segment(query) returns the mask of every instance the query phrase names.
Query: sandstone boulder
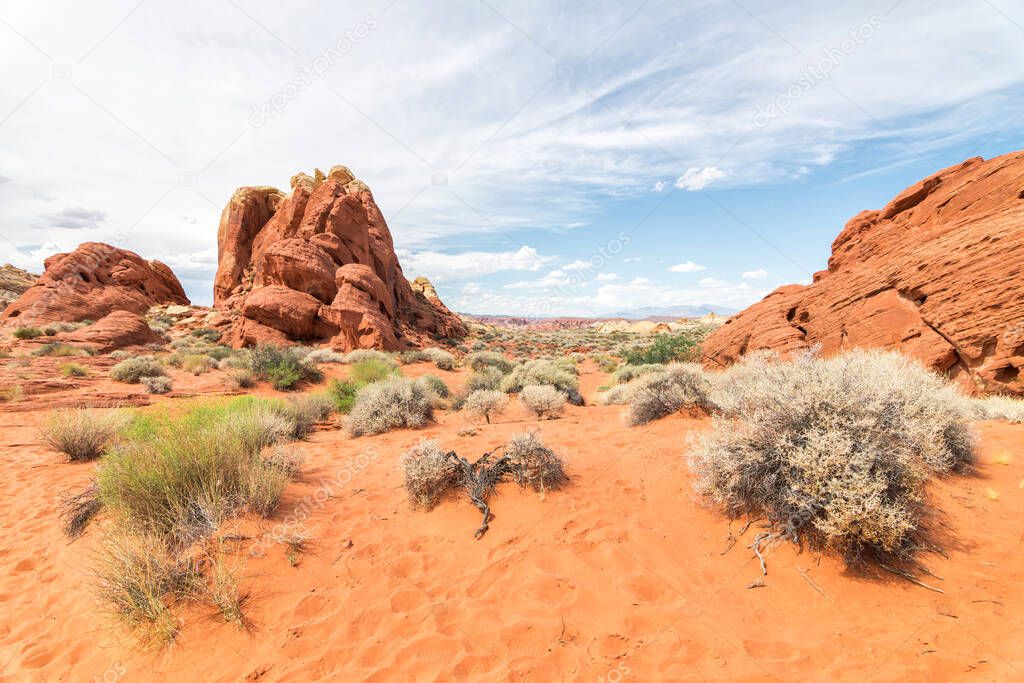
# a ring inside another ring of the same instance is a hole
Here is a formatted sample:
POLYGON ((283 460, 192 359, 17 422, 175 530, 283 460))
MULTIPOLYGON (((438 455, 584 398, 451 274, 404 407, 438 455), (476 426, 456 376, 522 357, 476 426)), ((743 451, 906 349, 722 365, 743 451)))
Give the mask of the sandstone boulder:
POLYGON ((118 309, 92 324, 74 331, 57 335, 56 340, 89 346, 102 353, 106 353, 121 348, 132 346, 141 346, 162 341, 161 337, 151 329, 145 319, 133 312, 118 309))
POLYGON ((85 242, 72 252, 52 256, 45 261, 45 272, 38 280, 0 314, 0 325, 5 327, 100 319, 115 311, 128 311, 142 315, 154 304, 189 304, 188 300, 178 280, 166 265, 158 261, 146 261, 133 252, 96 242, 85 242))
POLYGON ((827 271, 816 273, 812 284, 783 286, 730 320, 704 341, 707 365, 732 362, 745 353, 759 349, 773 349, 786 353, 819 345, 826 354, 856 347, 895 348, 958 380, 970 390, 1024 394, 1019 372, 1024 365, 1024 296, 1020 295, 1024 260, 1024 151, 985 161, 978 157, 941 171, 902 192, 881 210, 863 212, 854 217, 834 241, 827 271))
POLYGON ((341 349, 374 348, 395 349, 418 342, 425 336, 461 338, 466 332, 462 321, 442 304, 433 287, 416 289, 405 279, 395 252, 392 236, 370 190, 343 166, 334 166, 327 175, 318 170, 312 176, 302 173, 293 176, 289 195, 269 187, 248 187, 237 190, 223 211, 218 236, 219 262, 214 287, 214 305, 222 310, 236 312, 227 341, 235 345, 291 341, 326 343, 341 349))

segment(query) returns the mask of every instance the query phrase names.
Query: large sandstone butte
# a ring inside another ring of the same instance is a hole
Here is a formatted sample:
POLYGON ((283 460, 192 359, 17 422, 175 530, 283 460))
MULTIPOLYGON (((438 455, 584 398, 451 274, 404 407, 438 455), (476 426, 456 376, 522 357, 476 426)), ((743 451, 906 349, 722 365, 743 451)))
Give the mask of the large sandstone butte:
POLYGON ((45 273, 0 314, 0 326, 41 325, 54 322, 96 321, 116 311, 125 311, 142 315, 153 305, 166 303, 185 304, 189 302, 178 280, 168 266, 158 261, 147 261, 133 252, 102 243, 85 242, 72 252, 53 255, 45 260, 45 273))
POLYGON ((749 351, 771 349, 786 353, 820 345, 826 354, 854 347, 897 349, 958 380, 971 390, 1024 394, 1024 378, 1018 377, 1024 358, 1024 151, 988 160, 974 158, 936 173, 905 190, 882 209, 862 212, 850 220, 834 242, 827 270, 816 273, 810 286, 781 286, 760 302, 733 317, 703 343, 709 364, 730 363, 749 351))
POLYGON ((412 287, 404 276, 394 250, 392 236, 369 188, 343 166, 334 166, 326 176, 317 169, 314 177, 301 173, 291 179, 292 192, 287 195, 273 187, 244 187, 237 190, 223 211, 218 234, 219 263, 214 283, 214 306, 236 313, 227 341, 235 345, 297 341, 327 343, 339 349, 370 348, 397 349, 420 340, 423 335, 454 338, 464 336, 466 330, 461 320, 443 305, 428 281, 421 277, 412 287))

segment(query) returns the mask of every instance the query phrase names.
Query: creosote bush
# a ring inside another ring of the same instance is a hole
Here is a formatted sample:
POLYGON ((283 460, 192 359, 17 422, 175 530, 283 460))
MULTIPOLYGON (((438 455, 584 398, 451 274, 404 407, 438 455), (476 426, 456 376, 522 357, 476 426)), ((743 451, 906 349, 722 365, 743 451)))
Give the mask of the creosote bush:
POLYGON ((110 371, 110 377, 115 381, 134 384, 140 383, 142 377, 151 376, 162 376, 166 374, 164 367, 155 359, 150 356, 129 357, 113 366, 110 371))
POLYGON ((475 418, 484 418, 488 424, 491 420, 491 416, 499 414, 507 408, 508 398, 505 393, 495 390, 477 390, 468 395, 462 405, 462 410, 469 416, 475 418))
POLYGON ((85 408, 55 410, 40 427, 40 435, 43 441, 52 448, 67 455, 69 461, 84 461, 93 460, 106 453, 113 444, 119 433, 126 426, 129 419, 126 414, 116 410, 104 411, 85 408))
POLYGON ((924 485, 930 473, 964 469, 973 459, 974 442, 960 395, 937 376, 898 354, 872 351, 859 351, 823 360, 808 354, 784 363, 761 356, 745 361, 716 377, 714 396, 722 414, 715 418, 712 432, 696 439, 687 461, 697 477, 696 489, 731 514, 767 518, 772 536, 834 549, 853 561, 861 556, 907 558, 922 544, 922 526, 925 516, 924 485))
POLYGON ((691 363, 667 365, 662 373, 646 373, 629 385, 628 396, 629 411, 628 416, 628 423, 632 426, 640 425, 667 416, 685 408, 695 408, 708 411, 712 408, 710 396, 712 385, 699 365, 691 363))
POLYGON ((411 379, 399 377, 393 377, 367 386, 358 392, 348 419, 349 432, 354 436, 382 433, 391 429, 404 427, 415 428, 421 427, 434 417, 430 393, 411 379))
POLYGON ((526 409, 540 419, 553 419, 557 417, 563 412, 567 399, 564 393, 551 386, 545 385, 533 385, 524 387, 519 396, 520 401, 526 409))

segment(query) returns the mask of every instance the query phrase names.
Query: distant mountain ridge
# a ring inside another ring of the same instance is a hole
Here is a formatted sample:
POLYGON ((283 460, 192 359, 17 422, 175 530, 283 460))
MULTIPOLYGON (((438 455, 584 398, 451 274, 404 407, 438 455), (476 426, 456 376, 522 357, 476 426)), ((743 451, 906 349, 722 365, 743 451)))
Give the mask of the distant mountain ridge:
POLYGON ((684 318, 696 318, 711 313, 723 316, 730 316, 738 312, 738 309, 720 306, 703 304, 695 306, 649 307, 643 307, 627 311, 623 311, 607 314, 605 318, 622 318, 632 320, 641 320, 651 318, 669 318, 673 319, 684 318))

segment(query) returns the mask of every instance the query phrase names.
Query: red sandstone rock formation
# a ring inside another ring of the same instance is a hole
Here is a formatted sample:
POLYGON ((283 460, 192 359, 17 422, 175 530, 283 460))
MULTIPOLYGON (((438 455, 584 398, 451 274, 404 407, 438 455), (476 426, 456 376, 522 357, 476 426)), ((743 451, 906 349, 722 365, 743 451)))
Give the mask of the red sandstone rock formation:
POLYGON ((827 270, 815 274, 813 284, 784 286, 731 319, 704 342, 704 352, 716 361, 730 363, 748 351, 770 348, 786 353, 820 344, 825 354, 853 347, 894 348, 905 353, 977 390, 1024 393, 1018 372, 1024 364, 1024 297, 1021 286, 1024 263, 1024 151, 985 161, 978 157, 941 171, 903 191, 882 210, 864 211, 853 218, 834 241, 827 270))
POLYGON ((189 304, 178 280, 167 266, 157 261, 147 261, 132 252, 101 243, 86 242, 70 253, 53 255, 45 261, 45 272, 38 280, 0 314, 0 324, 6 327, 86 320, 98 320, 115 311, 128 311, 142 315, 153 305, 165 303, 189 304))
POLYGON ((417 341, 420 335, 460 337, 466 333, 462 321, 441 303, 429 281, 412 288, 402 272, 388 227, 367 186, 355 178, 347 168, 337 165, 326 176, 318 170, 313 178, 301 173, 291 179, 292 192, 287 195, 272 187, 243 187, 235 192, 222 214, 218 235, 219 263, 214 283, 214 306, 237 313, 226 341, 235 345, 294 341, 325 342, 342 349, 365 348, 396 349, 417 341))
POLYGON ((160 343, 164 340, 152 330, 144 318, 137 314, 126 310, 116 310, 92 324, 74 331, 57 335, 55 340, 76 344, 86 345, 101 353, 107 353, 114 350, 130 346, 142 346, 152 343, 160 343))

